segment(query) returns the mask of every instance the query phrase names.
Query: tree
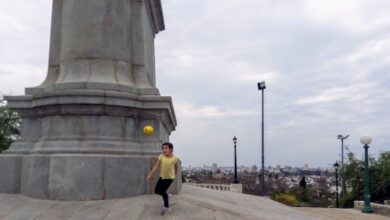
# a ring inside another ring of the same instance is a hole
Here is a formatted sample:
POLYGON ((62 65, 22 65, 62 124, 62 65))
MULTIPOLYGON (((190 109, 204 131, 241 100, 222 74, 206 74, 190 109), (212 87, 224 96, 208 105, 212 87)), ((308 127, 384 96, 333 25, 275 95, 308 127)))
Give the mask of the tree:
POLYGON ((305 177, 303 174, 301 181, 299 183, 300 187, 303 187, 301 188, 306 189, 307 184, 306 181, 305 177))
MULTIPOLYGON (((383 203, 384 200, 390 199, 390 151, 380 153, 377 160, 373 157, 369 158, 370 165, 369 170, 370 179, 370 183, 371 201, 379 203, 383 203)), ((340 203, 342 207, 353 207, 353 201, 358 200, 363 200, 364 190, 364 161, 357 159, 353 153, 349 152, 348 155, 348 161, 344 168, 341 170, 340 175, 345 181, 349 190, 345 193, 341 195, 340 199, 340 203)))
POLYGON ((12 142, 18 139, 20 134, 20 119, 15 111, 10 110, 10 109, 5 106, 6 104, 5 100, 0 95, 0 152, 4 151, 4 150, 8 149, 12 142))
POLYGON ((390 151, 386 151, 388 152, 381 152, 377 160, 373 160, 371 164, 370 171, 371 193, 371 197, 372 201, 375 201, 383 204, 384 200, 390 200, 390 151))

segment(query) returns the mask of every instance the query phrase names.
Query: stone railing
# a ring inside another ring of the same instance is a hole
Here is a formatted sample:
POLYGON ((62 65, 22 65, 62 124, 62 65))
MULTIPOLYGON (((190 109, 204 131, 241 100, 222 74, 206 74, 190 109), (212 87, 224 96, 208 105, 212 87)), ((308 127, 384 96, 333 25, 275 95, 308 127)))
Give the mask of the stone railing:
POLYGON ((203 188, 216 190, 223 191, 228 191, 242 193, 242 184, 217 184, 199 183, 187 183, 185 184, 195 186, 203 188))
MULTIPOLYGON (((375 203, 371 203, 371 206, 374 211, 374 213, 379 214, 390 217, 390 206, 388 205, 384 205, 375 203)), ((364 201, 354 201, 354 207, 355 209, 362 210, 364 206, 364 201)))

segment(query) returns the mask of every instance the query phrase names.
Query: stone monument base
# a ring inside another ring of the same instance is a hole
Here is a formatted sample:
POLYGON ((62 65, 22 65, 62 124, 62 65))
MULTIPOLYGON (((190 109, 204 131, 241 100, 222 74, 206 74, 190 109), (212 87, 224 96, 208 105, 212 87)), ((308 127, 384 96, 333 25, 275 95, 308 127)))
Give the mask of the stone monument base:
MULTIPOLYGON (((157 176, 151 183, 146 181, 147 174, 151 169, 161 151, 161 144, 169 140, 169 135, 176 125, 171 98, 152 95, 138 95, 112 91, 81 90, 47 91, 41 94, 6 97, 9 107, 16 110, 22 119, 21 138, 12 144, 10 148, 0 155, 0 193, 17 193, 35 198, 55 200, 96 200, 120 198, 152 193, 157 176), (154 127, 154 133, 148 137, 143 134, 143 128, 146 124, 154 127)), ((172 188, 174 193, 179 191, 181 180, 180 176, 172 188)))
MULTIPOLYGON (((157 156, 130 155, 66 154, 48 154, 26 155, 6 154, 0 156, 0 167, 2 167, 2 172, 0 172, 0 188, 3 193, 16 193, 36 198, 55 200, 73 200, 77 201, 92 200, 98 200, 127 197, 145 194, 153 193, 154 187, 157 180, 157 176, 151 181, 147 183, 146 175, 156 161, 157 156)), ((180 174, 178 180, 174 182, 170 189, 172 193, 178 193, 180 186, 180 174)))

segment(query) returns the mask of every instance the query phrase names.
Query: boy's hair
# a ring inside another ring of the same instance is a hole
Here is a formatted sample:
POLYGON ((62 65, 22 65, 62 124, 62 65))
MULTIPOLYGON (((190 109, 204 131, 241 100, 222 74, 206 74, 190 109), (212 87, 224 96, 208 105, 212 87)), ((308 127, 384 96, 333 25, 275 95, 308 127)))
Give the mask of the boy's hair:
POLYGON ((167 143, 163 143, 162 146, 163 148, 166 144, 166 147, 167 145, 170 150, 173 150, 173 144, 169 142, 165 142, 167 143))

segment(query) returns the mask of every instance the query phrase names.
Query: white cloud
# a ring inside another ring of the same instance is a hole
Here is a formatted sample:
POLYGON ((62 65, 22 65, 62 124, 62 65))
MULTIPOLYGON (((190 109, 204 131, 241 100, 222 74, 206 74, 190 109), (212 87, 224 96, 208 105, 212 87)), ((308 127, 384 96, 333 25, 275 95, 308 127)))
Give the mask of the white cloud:
POLYGON ((21 64, 19 65, 0 65, 0 94, 5 94, 20 95, 24 94, 25 87, 33 87, 38 85, 43 82, 46 71, 46 67, 27 64, 21 64))
MULTIPOLYGON (((347 52, 336 57, 332 57, 332 58, 326 61, 318 68, 317 68, 316 72, 328 72, 328 75, 333 76, 343 77, 344 76, 348 79, 352 81, 365 81, 371 78, 373 79, 384 70, 388 70, 390 66, 390 40, 388 40, 388 36, 390 36, 390 33, 386 33, 384 38, 383 35, 379 38, 370 39, 362 42, 355 48, 347 52), (332 72, 337 74, 330 74, 332 72), (345 73, 351 73, 347 75, 345 73)), ((383 76, 386 77, 387 73, 383 76)))
POLYGON ((294 103, 301 105, 303 105, 325 103, 333 102, 342 100, 351 101, 363 101, 367 98, 367 93, 362 92, 367 90, 374 89, 376 85, 372 83, 361 83, 363 84, 359 84, 343 87, 337 87, 328 89, 323 91, 316 95, 312 96, 304 97, 297 100, 294 103))
POLYGON ((198 119, 206 120, 213 119, 227 119, 245 117, 252 117, 258 115, 258 113, 254 111, 240 109, 220 108, 222 107, 207 105, 209 106, 197 106, 191 103, 175 102, 175 107, 177 115, 181 118, 198 119))
POLYGON ((239 81, 247 83, 253 83, 262 81, 273 82, 279 78, 280 76, 280 74, 279 73, 275 71, 275 72, 257 73, 248 73, 244 72, 243 74, 239 74, 237 78, 239 81))
POLYGON ((305 13, 309 20, 315 22, 319 25, 323 25, 337 27, 344 30, 352 32, 355 34, 366 34, 373 31, 377 31, 384 28, 388 28, 390 23, 390 17, 388 16, 389 2, 385 0, 366 1, 362 0, 346 0, 342 1, 332 0, 325 1, 319 0, 306 0, 304 2, 305 13))

